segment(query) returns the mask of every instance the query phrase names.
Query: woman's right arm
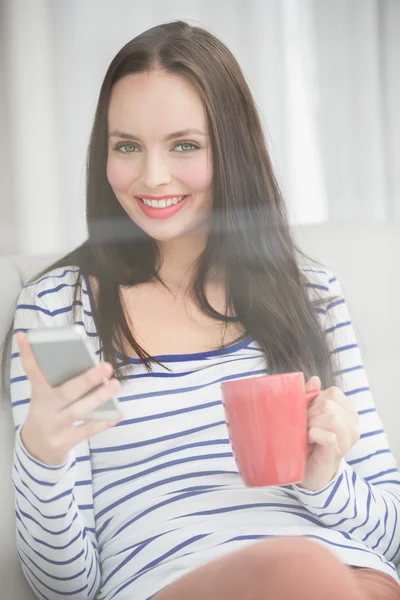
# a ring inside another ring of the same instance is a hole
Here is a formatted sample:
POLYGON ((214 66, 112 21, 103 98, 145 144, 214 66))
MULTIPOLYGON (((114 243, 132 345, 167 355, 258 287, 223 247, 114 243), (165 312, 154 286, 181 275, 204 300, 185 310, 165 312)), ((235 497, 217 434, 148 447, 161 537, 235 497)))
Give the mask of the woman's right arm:
POLYGON ((33 291, 34 287, 28 285, 20 294, 15 316, 11 368, 11 397, 16 433, 13 478, 16 497, 17 547, 23 571, 38 598, 85 600, 95 598, 100 584, 99 558, 95 533, 88 523, 94 523, 91 485, 90 460, 82 460, 82 448, 87 448, 87 437, 112 425, 104 421, 87 423, 77 427, 72 424, 112 395, 106 385, 72 406, 72 402, 90 389, 95 381, 102 382, 105 369, 110 376, 110 367, 103 365, 56 388, 51 388, 39 368, 24 334, 18 333, 31 328, 65 325, 65 314, 62 322, 44 303, 41 295, 33 291))

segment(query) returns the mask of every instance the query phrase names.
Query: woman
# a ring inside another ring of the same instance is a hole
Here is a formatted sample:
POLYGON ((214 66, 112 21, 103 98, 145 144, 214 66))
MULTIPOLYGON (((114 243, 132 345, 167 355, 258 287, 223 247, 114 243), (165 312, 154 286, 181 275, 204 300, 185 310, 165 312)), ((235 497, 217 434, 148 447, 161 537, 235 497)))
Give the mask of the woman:
POLYGON ((87 186, 88 241, 44 272, 22 290, 15 315, 11 378, 13 409, 17 428, 14 476, 19 554, 24 572, 38 598, 170 600, 215 598, 392 600, 400 597, 400 586, 394 565, 400 553, 400 477, 374 406, 339 283, 331 273, 308 260, 294 247, 253 100, 237 63, 223 43, 204 30, 177 21, 150 29, 127 44, 112 61, 101 89, 89 150, 87 186), (266 488, 246 488, 241 481, 231 452, 220 396, 220 382, 226 378, 303 370, 309 387, 321 391, 308 411, 308 438, 313 446, 301 484, 266 488), (52 389, 37 366, 23 331, 29 328, 63 326, 78 322, 102 361, 94 370, 52 389), (72 425, 116 393, 125 413, 119 421, 72 425), (94 394, 88 391, 110 377, 94 394))

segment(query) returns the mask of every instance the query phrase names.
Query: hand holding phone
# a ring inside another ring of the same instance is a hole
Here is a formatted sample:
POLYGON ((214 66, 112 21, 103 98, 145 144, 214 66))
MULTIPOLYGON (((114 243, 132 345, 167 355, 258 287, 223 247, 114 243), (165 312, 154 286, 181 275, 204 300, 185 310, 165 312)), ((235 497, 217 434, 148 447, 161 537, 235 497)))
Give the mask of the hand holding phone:
MULTIPOLYGON (((113 426, 122 419, 118 403, 114 396, 120 388, 119 380, 111 378, 113 370, 109 363, 103 363, 93 366, 95 359, 89 353, 87 359, 82 360, 84 353, 80 354, 79 365, 66 364, 57 374, 59 381, 52 385, 45 374, 51 379, 50 360, 43 358, 51 355, 48 350, 43 351, 43 344, 51 342, 56 346, 61 355, 66 354, 66 344, 59 339, 65 336, 66 329, 75 342, 80 333, 76 327, 71 328, 40 330, 31 330, 27 335, 22 332, 17 333, 17 341, 23 368, 32 386, 31 399, 27 418, 21 429, 21 439, 27 451, 35 458, 45 464, 53 466, 64 464, 71 449, 82 441, 113 426), (71 375, 78 367, 82 372, 76 376, 71 375), (62 370, 70 373, 70 377, 63 378, 62 370), (42 344, 42 354, 38 349, 42 344), (103 410, 103 406, 108 406, 108 410, 103 410), (33 341, 31 347, 28 337, 33 341), (40 365, 37 356, 41 356, 40 365)), ((75 357, 78 345, 82 351, 83 338, 75 346, 75 357)), ((58 360, 59 366, 64 361, 58 360)))

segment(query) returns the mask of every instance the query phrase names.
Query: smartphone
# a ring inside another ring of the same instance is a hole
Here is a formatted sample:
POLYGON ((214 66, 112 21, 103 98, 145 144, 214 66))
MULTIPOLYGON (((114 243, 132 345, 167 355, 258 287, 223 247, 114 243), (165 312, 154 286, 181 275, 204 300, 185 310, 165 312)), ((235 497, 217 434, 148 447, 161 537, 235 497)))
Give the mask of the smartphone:
MULTIPOLYGON (((81 326, 76 325, 65 327, 32 329, 27 332, 27 337, 38 363, 50 385, 57 386, 72 378, 80 375, 89 369, 99 364, 99 360, 90 347, 81 326)), ((113 397, 101 406, 97 408, 88 415, 85 419, 115 419, 121 414, 119 399, 113 397)), ((97 389, 100 385, 94 387, 91 391, 97 389)))

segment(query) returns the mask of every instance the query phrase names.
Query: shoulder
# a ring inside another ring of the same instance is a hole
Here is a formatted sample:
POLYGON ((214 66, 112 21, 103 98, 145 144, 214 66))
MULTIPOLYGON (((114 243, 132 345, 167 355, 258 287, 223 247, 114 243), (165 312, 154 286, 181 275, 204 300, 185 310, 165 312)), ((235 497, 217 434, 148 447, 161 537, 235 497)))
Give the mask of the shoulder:
POLYGON ((300 273, 302 273, 306 287, 310 290, 310 296, 315 296, 328 299, 332 296, 341 295, 342 297, 343 293, 339 281, 333 272, 329 268, 324 265, 304 261, 299 264, 300 273), (313 294, 312 291, 318 292, 313 294))
POLYGON ((344 313, 348 310, 343 290, 339 281, 334 273, 327 266, 314 263, 308 263, 302 262, 299 267, 304 279, 304 283, 307 289, 309 299, 313 305, 315 312, 319 314, 322 319, 334 320, 343 317, 344 313))
POLYGON ((75 289, 82 284, 79 267, 70 264, 70 266, 60 267, 56 268, 33 280, 26 284, 21 291, 18 302, 20 304, 24 302, 34 304, 46 310, 47 306, 50 311, 62 306, 71 305, 75 294, 75 289))
POLYGON ((303 275, 306 286, 311 289, 319 289, 322 291, 329 291, 330 285, 330 281, 333 276, 332 272, 322 265, 318 266, 311 266, 307 265, 305 266, 301 266, 300 270, 303 275))

